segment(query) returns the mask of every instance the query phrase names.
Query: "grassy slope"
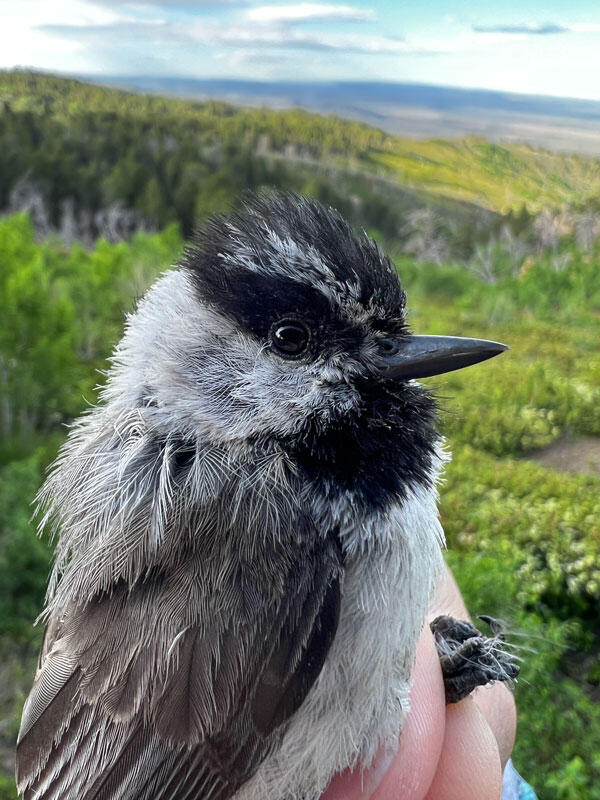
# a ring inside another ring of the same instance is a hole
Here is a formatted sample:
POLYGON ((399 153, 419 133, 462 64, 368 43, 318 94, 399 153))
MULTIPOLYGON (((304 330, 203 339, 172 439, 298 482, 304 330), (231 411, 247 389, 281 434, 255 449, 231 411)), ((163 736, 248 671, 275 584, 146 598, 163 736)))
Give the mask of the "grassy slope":
POLYGON ((387 152, 376 152, 371 157, 374 164, 379 165, 402 182, 426 188, 435 193, 478 204, 504 213, 524 205, 533 213, 547 206, 560 206, 566 203, 581 203, 597 195, 600 188, 600 160, 573 155, 555 154, 523 145, 498 145, 473 137, 463 139, 451 141, 440 140, 412 141, 395 138, 392 146, 387 152))

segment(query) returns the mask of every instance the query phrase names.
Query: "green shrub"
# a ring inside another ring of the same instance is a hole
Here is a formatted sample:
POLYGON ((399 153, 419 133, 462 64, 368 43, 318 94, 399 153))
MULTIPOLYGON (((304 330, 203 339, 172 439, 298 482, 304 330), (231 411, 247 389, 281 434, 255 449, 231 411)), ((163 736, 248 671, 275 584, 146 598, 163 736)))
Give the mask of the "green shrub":
POLYGON ((540 602, 536 610, 523 606, 522 577, 518 573, 519 561, 517 552, 507 552, 501 543, 491 542, 483 555, 478 549, 465 551, 449 550, 448 559, 472 615, 486 613, 498 616, 505 621, 509 645, 521 658, 521 672, 515 688, 518 716, 518 729, 513 759, 518 770, 544 800, 600 800, 600 705, 593 700, 598 685, 591 671, 588 676, 578 667, 584 659, 597 664, 597 642, 588 624, 574 619, 559 620, 540 602))
POLYGON ((533 463, 511 460, 497 460, 466 445, 457 451, 447 470, 441 509, 449 546, 463 550, 472 549, 483 555, 491 550, 512 566, 518 580, 516 599, 521 607, 535 608, 541 600, 560 612, 575 609, 585 614, 597 609, 600 598, 600 478, 560 474, 533 463))
POLYGON ((37 635, 31 628, 42 608, 44 595, 50 567, 50 550, 47 542, 40 540, 30 520, 32 512, 32 501, 42 480, 42 471, 39 452, 27 459, 10 463, 0 469, 0 636, 10 635, 15 640, 29 640, 37 635))

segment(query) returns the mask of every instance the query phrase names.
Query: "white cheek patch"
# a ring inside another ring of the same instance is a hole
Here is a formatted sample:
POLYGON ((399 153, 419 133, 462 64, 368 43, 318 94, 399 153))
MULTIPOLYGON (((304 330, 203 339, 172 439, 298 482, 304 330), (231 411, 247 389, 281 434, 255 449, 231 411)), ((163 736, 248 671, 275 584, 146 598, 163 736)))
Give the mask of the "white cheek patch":
MULTIPOLYGON (((359 406, 360 398, 352 383, 353 378, 365 374, 377 352, 376 334, 366 332, 358 357, 341 351, 312 363, 285 361, 269 350, 268 344, 238 330, 231 320, 200 302, 189 274, 184 270, 173 270, 166 273, 151 289, 127 323, 125 334, 113 357, 109 383, 100 395, 103 401, 124 403, 134 406, 155 405, 154 424, 169 431, 176 430, 186 437, 204 436, 213 441, 227 441, 259 435, 291 436, 300 429, 309 415, 316 416, 326 423, 328 418, 351 412, 359 406)), ((280 240, 272 234, 289 273, 289 261, 299 259, 294 242, 280 240)), ((320 261, 314 268, 327 275, 327 287, 322 280, 320 288, 328 293, 331 301, 339 288, 320 261)), ((314 278, 307 268, 294 276, 308 281, 314 278)), ((346 307, 345 316, 356 325, 356 317, 346 307)))
POLYGON ((256 435, 292 435, 298 431, 309 414, 316 414, 326 419, 328 414, 353 409, 358 401, 355 391, 347 385, 341 366, 344 360, 341 356, 339 364, 318 362, 313 364, 285 361, 269 350, 267 344, 240 332, 231 320, 200 304, 188 275, 182 270, 174 270, 164 275, 141 302, 137 311, 128 321, 125 335, 112 359, 111 380, 100 396, 103 401, 145 406, 150 402, 157 407, 152 416, 153 424, 169 432, 178 431, 184 436, 194 438, 201 436, 213 441, 230 441, 256 435))

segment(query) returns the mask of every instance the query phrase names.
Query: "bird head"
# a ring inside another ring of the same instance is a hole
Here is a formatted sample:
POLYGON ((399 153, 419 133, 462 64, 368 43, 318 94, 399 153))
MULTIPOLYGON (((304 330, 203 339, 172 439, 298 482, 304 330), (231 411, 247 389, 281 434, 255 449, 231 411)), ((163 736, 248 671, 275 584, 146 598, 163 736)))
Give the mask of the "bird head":
POLYGON ((90 597, 123 578, 131 585, 152 566, 178 561, 181 547, 196 546, 194 530, 222 518, 243 517, 242 529, 255 530, 258 510, 274 531, 288 524, 287 504, 300 504, 320 530, 365 530, 351 539, 356 545, 373 540, 392 507, 414 516, 414 498, 421 513, 436 517, 434 484, 441 464, 434 398, 416 378, 472 364, 505 349, 503 345, 476 340, 413 336, 406 323, 406 297, 393 264, 366 235, 357 235, 336 211, 295 195, 269 194, 249 198, 239 212, 212 217, 188 246, 177 268, 165 272, 141 301, 115 351, 100 403, 76 422, 38 497, 42 526, 48 520, 59 534, 55 565, 48 595, 53 610, 63 608, 75 597, 90 597))
POLYGON ((233 447, 276 442, 321 484, 325 493, 357 489, 357 481, 370 484, 365 496, 371 503, 382 493, 393 493, 415 481, 427 482, 436 440, 434 403, 428 391, 412 379, 455 369, 488 358, 506 348, 502 345, 477 340, 412 336, 406 321, 406 296, 392 262, 367 235, 358 235, 336 211, 296 195, 267 194, 249 197, 240 211, 211 218, 187 248, 178 269, 163 277, 140 305, 116 354, 113 381, 106 393, 150 410, 155 426, 193 440, 198 438, 233 447))

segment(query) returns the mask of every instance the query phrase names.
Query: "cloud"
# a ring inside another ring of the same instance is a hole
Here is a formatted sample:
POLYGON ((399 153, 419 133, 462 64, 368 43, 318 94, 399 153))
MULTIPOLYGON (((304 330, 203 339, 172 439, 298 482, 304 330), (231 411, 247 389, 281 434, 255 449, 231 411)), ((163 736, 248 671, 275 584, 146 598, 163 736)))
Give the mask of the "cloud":
POLYGON ((299 3, 292 5, 263 5, 248 10, 244 15, 248 21, 261 24, 286 23, 309 21, 346 21, 359 22, 373 20, 377 17, 372 9, 362 9, 347 5, 311 3, 299 3))
POLYGON ((346 33, 306 32, 287 26, 222 26, 210 20, 191 25, 158 20, 146 20, 124 19, 112 23, 97 25, 42 25, 39 30, 65 38, 96 44, 117 42, 121 45, 136 44, 142 41, 160 43, 178 43, 185 45, 213 47, 218 46, 241 48, 264 48, 285 50, 332 51, 375 55, 425 52, 423 48, 412 45, 400 37, 346 33))
POLYGON ((294 28, 269 26, 252 28, 237 26, 210 29, 203 25, 191 29, 193 37, 206 44, 218 44, 226 46, 245 47, 278 48, 288 50, 342 51, 367 54, 385 54, 405 52, 421 52, 401 38, 375 35, 311 32, 304 32, 294 28))
POLYGON ((475 33, 513 34, 540 35, 549 35, 569 32, 571 29, 561 25, 548 23, 548 24, 526 25, 476 25, 471 28, 475 33))
POLYGON ((0 35, 8 33, 14 28, 31 29, 36 24, 41 25, 45 23, 91 25, 108 23, 118 20, 121 16, 117 10, 109 10, 96 3, 90 3, 85 0, 61 0, 61 3, 49 4, 40 4, 39 0, 20 0, 19 3, 0 3, 2 10, 2 25, 0 29, 0 35))
POLYGON ((224 5, 247 5, 248 0, 92 0, 97 5, 112 6, 120 8, 127 5, 130 9, 136 7, 142 8, 150 7, 156 9, 162 9, 166 10, 176 8, 200 9, 207 8, 218 8, 224 5))
POLYGON ((116 9, 111 9, 79 0, 63 0, 59 3, 41 3, 37 0, 19 0, 18 3, 0 3, 2 9, 0 31, 0 66, 9 68, 18 65, 44 69, 52 69, 64 71, 90 70, 93 62, 80 41, 71 37, 63 38, 43 30, 44 24, 92 26, 108 24, 121 18, 116 9))
POLYGON ((174 24, 160 20, 142 21, 135 19, 125 19, 112 23, 96 25, 59 25, 49 24, 38 26, 38 30, 65 38, 75 39, 81 43, 90 42, 105 44, 112 44, 116 42, 137 44, 140 40, 158 42, 183 42, 191 39, 184 26, 174 24))
MULTIPOLYGON (((268 5, 263 0, 253 4, 247 0, 245 9, 238 4, 236 13, 222 18, 213 13, 192 18, 169 13, 167 3, 156 0, 141 0, 145 11, 135 14, 143 8, 139 1, 122 3, 118 9, 112 0, 101 0, 106 18, 87 20, 47 19, 35 29, 48 38, 69 47, 77 46, 94 69, 112 72, 196 72, 220 60, 235 71, 247 69, 254 74, 272 72, 286 64, 289 73, 293 62, 307 66, 306 53, 322 53, 326 64, 329 53, 338 65, 343 60, 363 56, 376 64, 378 57, 399 57, 403 55, 437 55, 445 50, 443 43, 406 41, 402 36, 369 30, 365 23, 375 19, 374 11, 348 4, 308 2, 268 5), (359 28, 341 30, 329 23, 357 23, 359 28)), ((188 9, 199 5, 187 2, 188 9)))
POLYGON ((248 64, 262 66, 280 65, 286 63, 295 63, 293 57, 288 54, 273 52, 266 53, 261 51, 247 50, 235 51, 226 55, 228 61, 237 65, 246 65, 248 64))
POLYGON ((569 26, 570 30, 576 33, 600 33, 600 24, 596 23, 575 23, 569 26))

